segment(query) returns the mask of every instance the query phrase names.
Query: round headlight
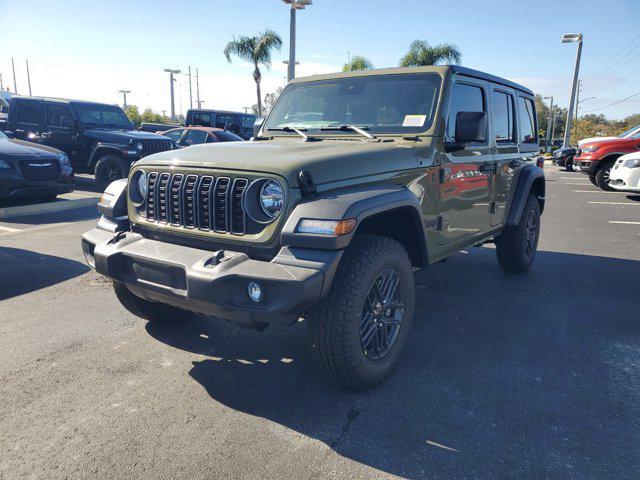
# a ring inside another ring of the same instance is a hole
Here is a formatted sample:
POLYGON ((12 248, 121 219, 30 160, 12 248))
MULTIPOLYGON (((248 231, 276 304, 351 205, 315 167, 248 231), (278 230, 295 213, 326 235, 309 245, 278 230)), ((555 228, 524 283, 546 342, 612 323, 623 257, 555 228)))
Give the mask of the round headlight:
POLYGON ((260 205, 263 212, 272 219, 276 218, 280 212, 284 204, 285 198, 285 193, 280 183, 274 180, 268 180, 263 185, 260 191, 260 205))
POLYGON ((148 188, 148 179, 147 175, 143 171, 138 177, 137 185, 138 191, 143 199, 145 199, 147 194, 148 188))
POLYGON ((139 142, 138 143, 137 142, 135 146, 136 148, 136 149, 139 153, 142 152, 143 148, 143 144, 139 142))

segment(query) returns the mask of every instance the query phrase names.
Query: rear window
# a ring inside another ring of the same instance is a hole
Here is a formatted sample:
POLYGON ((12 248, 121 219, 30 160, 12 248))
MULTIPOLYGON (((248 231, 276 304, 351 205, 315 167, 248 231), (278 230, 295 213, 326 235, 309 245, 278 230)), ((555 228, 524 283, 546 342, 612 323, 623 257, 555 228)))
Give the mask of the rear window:
POLYGON ((209 113, 197 112, 193 114, 192 125, 197 126, 201 126, 212 127, 212 115, 209 113))
POLYGON ((500 144, 509 143, 515 143, 514 126, 514 122, 513 99, 512 95, 498 91, 494 91, 492 95, 493 115, 493 122, 492 122, 496 143, 500 144))
POLYGON ((535 120, 535 111, 532 99, 522 97, 518 97, 518 117, 520 129, 520 143, 537 143, 537 136, 535 120))

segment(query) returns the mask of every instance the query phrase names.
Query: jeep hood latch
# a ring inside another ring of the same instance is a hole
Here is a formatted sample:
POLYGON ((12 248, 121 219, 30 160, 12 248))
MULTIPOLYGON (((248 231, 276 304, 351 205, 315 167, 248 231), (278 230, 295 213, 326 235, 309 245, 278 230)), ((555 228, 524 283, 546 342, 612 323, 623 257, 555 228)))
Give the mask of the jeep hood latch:
POLYGON ((299 172, 299 180, 301 189, 303 194, 307 195, 311 195, 317 193, 317 189, 310 174, 307 170, 304 170, 299 172))

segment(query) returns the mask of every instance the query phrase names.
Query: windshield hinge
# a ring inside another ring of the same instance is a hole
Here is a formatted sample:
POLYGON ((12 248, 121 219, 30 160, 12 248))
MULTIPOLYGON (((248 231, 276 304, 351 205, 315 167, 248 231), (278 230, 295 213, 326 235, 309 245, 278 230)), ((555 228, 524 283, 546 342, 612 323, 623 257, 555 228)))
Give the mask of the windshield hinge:
POLYGON ((300 186, 303 194, 311 195, 317 193, 317 189, 312 179, 311 175, 308 171, 304 170, 299 173, 300 186))

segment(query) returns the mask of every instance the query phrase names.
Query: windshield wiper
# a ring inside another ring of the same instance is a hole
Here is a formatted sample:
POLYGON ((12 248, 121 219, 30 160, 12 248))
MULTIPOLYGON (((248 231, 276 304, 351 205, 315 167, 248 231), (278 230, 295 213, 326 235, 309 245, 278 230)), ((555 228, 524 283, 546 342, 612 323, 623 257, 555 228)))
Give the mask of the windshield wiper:
POLYGON ((285 126, 283 127, 267 128, 267 130, 274 131, 294 132, 300 136, 307 142, 309 138, 304 132, 302 132, 307 130, 304 126, 299 129, 295 127, 285 126))
POLYGON ((329 126, 320 128, 321 131, 328 131, 332 130, 339 131, 353 131, 369 139, 375 139, 375 136, 365 131, 366 127, 359 127, 351 125, 341 125, 339 126, 329 126))

